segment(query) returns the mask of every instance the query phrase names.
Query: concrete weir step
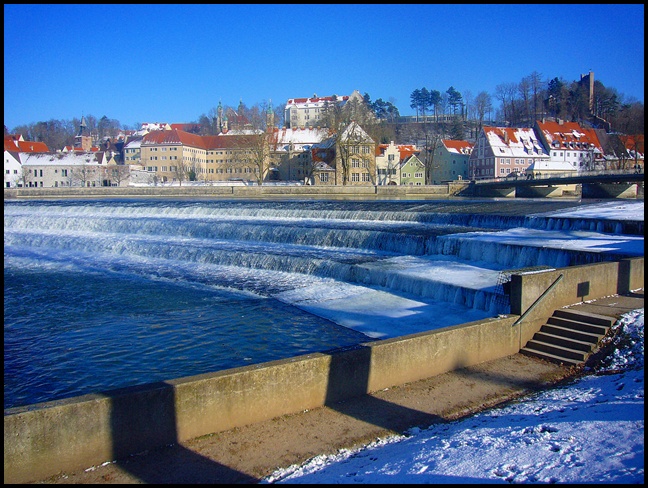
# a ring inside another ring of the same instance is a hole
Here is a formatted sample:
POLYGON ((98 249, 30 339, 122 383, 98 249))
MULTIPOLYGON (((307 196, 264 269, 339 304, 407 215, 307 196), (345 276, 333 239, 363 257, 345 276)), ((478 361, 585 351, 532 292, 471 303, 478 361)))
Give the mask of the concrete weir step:
POLYGON ((599 341, 604 337, 615 322, 617 318, 586 312, 567 309, 558 309, 554 313, 528 343, 522 348, 520 352, 555 362, 576 365, 584 362, 597 346, 599 341))

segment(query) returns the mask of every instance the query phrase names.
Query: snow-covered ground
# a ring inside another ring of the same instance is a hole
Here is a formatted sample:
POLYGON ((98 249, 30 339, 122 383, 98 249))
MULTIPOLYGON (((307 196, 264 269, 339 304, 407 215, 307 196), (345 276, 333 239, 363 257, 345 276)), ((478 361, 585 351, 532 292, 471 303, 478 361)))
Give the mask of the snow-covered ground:
POLYGON ((426 429, 412 429, 403 435, 384 438, 355 450, 342 450, 336 454, 318 456, 302 465, 278 470, 265 479, 263 483, 311 483, 324 484, 347 483, 636 483, 644 484, 644 308, 626 313, 614 327, 617 333, 612 342, 613 352, 596 370, 568 385, 530 396, 502 408, 492 409, 458 421, 430 426, 426 429))

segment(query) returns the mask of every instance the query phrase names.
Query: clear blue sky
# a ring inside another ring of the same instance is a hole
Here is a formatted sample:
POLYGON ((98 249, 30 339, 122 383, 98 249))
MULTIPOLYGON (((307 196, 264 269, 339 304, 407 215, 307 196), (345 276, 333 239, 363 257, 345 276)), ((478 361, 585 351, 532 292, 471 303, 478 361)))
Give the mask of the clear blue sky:
POLYGON ((340 4, 266 5, 239 4, 231 5, 4 5, 4 124, 9 128, 42 120, 79 118, 82 114, 115 119, 126 125, 144 122, 190 123, 220 103, 236 107, 241 99, 248 106, 271 101, 273 105, 284 105, 288 98, 350 94, 354 89, 395 104, 403 115, 411 115, 410 95, 414 89, 425 87, 445 92, 451 85, 463 95, 485 91, 494 95, 497 84, 515 82, 537 70, 545 80, 557 77, 572 82, 592 69, 595 79, 632 100, 644 101, 644 4, 606 5, 420 5, 352 5, 340 4))

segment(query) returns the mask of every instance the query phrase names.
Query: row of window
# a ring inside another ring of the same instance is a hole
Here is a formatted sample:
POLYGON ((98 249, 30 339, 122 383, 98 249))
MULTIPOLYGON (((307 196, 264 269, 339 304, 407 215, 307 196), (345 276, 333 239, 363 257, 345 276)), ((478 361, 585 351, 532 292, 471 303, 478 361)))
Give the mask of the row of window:
POLYGON ((371 181, 369 173, 361 173, 363 174, 357 173, 352 173, 351 176, 351 181, 354 182, 361 182, 359 181, 365 182, 369 182, 371 181))

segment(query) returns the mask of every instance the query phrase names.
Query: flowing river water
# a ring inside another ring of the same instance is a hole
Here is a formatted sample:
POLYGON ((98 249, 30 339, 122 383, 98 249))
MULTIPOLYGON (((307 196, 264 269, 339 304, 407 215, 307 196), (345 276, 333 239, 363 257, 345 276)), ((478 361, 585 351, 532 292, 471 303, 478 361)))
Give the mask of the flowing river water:
POLYGON ((535 266, 562 267, 643 254, 643 221, 596 217, 568 217, 560 213, 602 204, 566 200, 325 201, 144 199, 48 200, 5 200, 4 265, 4 404, 6 408, 281 359, 479 319, 509 312, 499 286, 502 271, 535 266))

